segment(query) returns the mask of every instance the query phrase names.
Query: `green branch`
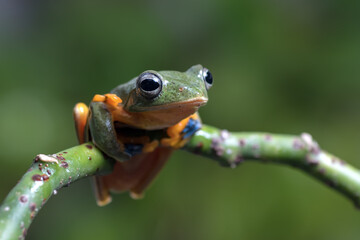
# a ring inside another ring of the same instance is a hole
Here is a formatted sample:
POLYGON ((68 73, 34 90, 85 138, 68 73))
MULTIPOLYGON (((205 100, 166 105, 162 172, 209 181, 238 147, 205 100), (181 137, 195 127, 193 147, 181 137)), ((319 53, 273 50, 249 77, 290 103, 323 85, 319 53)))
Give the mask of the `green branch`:
POLYGON ((183 149, 218 161, 221 165, 234 168, 240 163, 246 160, 260 161, 288 165, 300 169, 341 193, 351 199, 354 203, 356 207, 360 208, 360 171, 342 160, 322 150, 309 134, 304 133, 299 136, 286 135, 263 133, 231 133, 225 130, 221 130, 206 125, 193 136, 191 140, 183 149))
MULTIPOLYGON (((304 134, 297 136, 262 133, 233 133, 205 125, 202 129, 197 132, 183 149, 196 154, 216 160, 223 166, 236 167, 239 163, 250 160, 289 165, 300 169, 338 191, 352 200, 356 206, 360 207, 360 172, 356 169, 338 158, 322 150, 309 134, 304 134)), ((0 240, 19 239, 24 239, 28 228, 37 213, 50 197, 59 189, 79 179, 96 174, 101 174, 111 171, 113 162, 106 159, 102 153, 91 144, 84 144, 63 151, 49 157, 44 155, 37 157, 28 171, 8 195, 0 207, 0 240)))
POLYGON ((58 162, 44 162, 35 157, 34 163, 8 195, 0 207, 0 240, 20 239, 24 239, 29 226, 38 212, 46 202, 52 195, 57 193, 57 190, 79 179, 87 177, 94 174, 100 174, 112 169, 110 161, 107 161, 101 152, 91 144, 83 144, 60 152, 50 157, 50 161, 55 160, 58 162))

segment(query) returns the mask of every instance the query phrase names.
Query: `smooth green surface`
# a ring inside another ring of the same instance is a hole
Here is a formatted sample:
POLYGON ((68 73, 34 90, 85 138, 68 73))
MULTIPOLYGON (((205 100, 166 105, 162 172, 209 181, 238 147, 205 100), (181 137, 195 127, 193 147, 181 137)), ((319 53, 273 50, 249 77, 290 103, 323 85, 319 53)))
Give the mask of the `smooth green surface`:
MULTIPOLYGON (((125 82, 146 69, 173 69, 184 71, 192 64, 200 63, 209 68, 214 76, 214 85, 209 93, 209 103, 199 111, 204 123, 233 131, 261 131, 292 134, 310 132, 323 148, 359 167, 360 105, 359 101, 360 81, 360 56, 359 1, 219 1, 157 1, 132 1, 88 3, 83 1, 61 2, 43 2, 39 5, 6 1, 15 7, 1 7, 0 66, 0 105, 2 112, 0 120, 0 199, 4 199, 6 195, 31 164, 30 159, 38 153, 53 153, 77 144, 71 112, 76 101, 89 102, 96 93, 106 93, 115 86, 125 82)), ((350 240, 359 238, 360 213, 341 196, 298 171, 287 167, 255 163, 244 164, 235 169, 219 168, 217 163, 179 151, 170 160, 142 201, 133 201, 125 194, 115 195, 112 204, 104 208, 97 207, 88 181, 80 181, 60 191, 37 216, 26 239, 99 239, 204 239, 208 240, 229 239, 287 239, 350 240)))

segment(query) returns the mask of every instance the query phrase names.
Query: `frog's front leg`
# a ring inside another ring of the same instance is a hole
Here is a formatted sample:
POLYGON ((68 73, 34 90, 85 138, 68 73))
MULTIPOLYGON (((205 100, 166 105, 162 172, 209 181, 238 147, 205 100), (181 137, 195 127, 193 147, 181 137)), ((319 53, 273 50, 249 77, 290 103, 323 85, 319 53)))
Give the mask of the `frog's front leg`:
POLYGON ((129 160, 130 156, 124 152, 124 145, 118 141, 113 119, 112 115, 108 107, 107 103, 100 101, 94 101, 90 103, 90 114, 89 125, 91 133, 92 139, 96 146, 101 149, 104 153, 113 158, 119 161, 129 160))
POLYGON ((178 123, 166 129, 167 135, 170 137, 166 138, 161 139, 161 145, 164 146, 175 148, 180 148, 184 146, 189 140, 192 135, 201 128, 201 121, 199 115, 196 113, 184 119, 178 123))

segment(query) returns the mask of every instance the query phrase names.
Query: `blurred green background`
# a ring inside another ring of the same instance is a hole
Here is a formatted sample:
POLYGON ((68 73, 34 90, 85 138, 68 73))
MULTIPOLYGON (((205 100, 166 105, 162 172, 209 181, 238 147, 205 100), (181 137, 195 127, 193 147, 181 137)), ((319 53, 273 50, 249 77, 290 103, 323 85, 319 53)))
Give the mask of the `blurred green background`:
MULTIPOLYGON (((153 0, 148 1, 19 1, 0 0, 0 107, 2 111, 0 122, 0 199, 2 200, 26 170, 37 153, 53 153, 75 145, 76 140, 72 119, 72 108, 77 101, 89 102, 95 93, 104 93, 148 69, 162 70, 167 69, 183 71, 192 65, 200 63, 209 68, 214 76, 214 85, 209 93, 210 101, 200 112, 205 123, 234 131, 263 131, 294 134, 310 132, 323 148, 360 167, 360 43, 360 10, 358 1, 312 0, 260 0, 224 1, 220 0, 180 1, 153 0)), ((298 171, 287 167, 246 162, 235 169, 220 168, 217 163, 179 150, 170 160, 142 201, 134 201, 126 194, 115 195, 112 204, 103 208, 96 207, 89 181, 83 180, 63 189, 49 201, 36 218, 28 233, 28 239, 205 239, 209 240, 226 239, 327 239, 359 239, 360 212, 347 200, 335 192, 298 171)))

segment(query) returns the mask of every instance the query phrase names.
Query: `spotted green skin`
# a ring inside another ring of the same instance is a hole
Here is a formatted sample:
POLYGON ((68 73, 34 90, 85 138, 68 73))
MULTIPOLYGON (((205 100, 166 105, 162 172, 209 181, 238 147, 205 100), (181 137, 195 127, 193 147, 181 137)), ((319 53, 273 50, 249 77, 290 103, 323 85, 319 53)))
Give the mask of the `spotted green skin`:
POLYGON ((162 78, 163 85, 161 94, 154 99, 149 100, 141 96, 136 90, 136 85, 137 77, 124 84, 121 84, 110 92, 113 93, 120 97, 124 102, 124 109, 130 112, 135 112, 150 111, 155 108, 158 109, 169 104, 184 102, 199 97, 208 98, 207 92, 204 81, 202 77, 203 66, 199 65, 194 65, 185 72, 171 71, 150 71, 157 74, 162 78), (182 88, 182 93, 178 90, 182 88))
MULTIPOLYGON (((115 94, 121 98, 124 104, 123 108, 129 112, 161 111, 162 109, 166 110, 170 105, 174 108, 179 105, 197 98, 201 98, 207 101, 208 98, 207 91, 203 76, 204 67, 200 65, 194 65, 185 72, 171 71, 151 71, 159 76, 162 80, 162 91, 155 99, 145 99, 137 90, 136 85, 137 77, 124 84, 121 84, 110 92, 115 94)), ((126 161, 131 157, 123 152, 117 137, 116 131, 114 126, 112 116, 103 102, 91 102, 90 107, 91 117, 90 115, 89 124, 92 140, 99 148, 109 156, 119 161, 126 161)), ((166 118, 174 118, 173 114, 169 114, 166 118)))

